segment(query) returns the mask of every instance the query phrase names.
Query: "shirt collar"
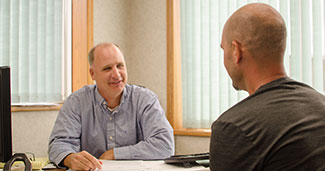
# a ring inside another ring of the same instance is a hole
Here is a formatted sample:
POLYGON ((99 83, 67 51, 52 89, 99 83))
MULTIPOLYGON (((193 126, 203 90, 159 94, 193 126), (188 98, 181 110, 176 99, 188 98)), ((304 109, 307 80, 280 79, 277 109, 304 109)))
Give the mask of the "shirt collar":
POLYGON ((98 103, 99 104, 104 104, 105 102, 105 106, 107 104, 106 100, 102 97, 98 90, 98 88, 96 84, 95 86, 95 96, 96 100, 98 103))
MULTIPOLYGON (((95 85, 95 98, 97 102, 97 103, 102 105, 103 104, 107 105, 107 102, 106 101, 99 92, 98 89, 97 85, 95 85)), ((123 103, 125 100, 128 94, 128 89, 129 85, 127 84, 126 84, 123 90, 120 102, 120 105, 123 104, 123 103)))
POLYGON ((290 81, 292 81, 292 79, 286 76, 279 78, 263 85, 256 90, 254 94, 265 90, 276 85, 277 85, 290 81))

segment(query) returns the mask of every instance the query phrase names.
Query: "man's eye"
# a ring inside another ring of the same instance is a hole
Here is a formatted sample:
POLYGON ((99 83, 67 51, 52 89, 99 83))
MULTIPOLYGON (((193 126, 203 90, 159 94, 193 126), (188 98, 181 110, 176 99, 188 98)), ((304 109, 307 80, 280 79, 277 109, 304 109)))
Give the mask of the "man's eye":
POLYGON ((111 69, 111 67, 108 67, 103 69, 106 71, 112 70, 111 69))
POLYGON ((118 67, 119 68, 123 68, 125 66, 122 64, 118 64, 117 68, 118 67))

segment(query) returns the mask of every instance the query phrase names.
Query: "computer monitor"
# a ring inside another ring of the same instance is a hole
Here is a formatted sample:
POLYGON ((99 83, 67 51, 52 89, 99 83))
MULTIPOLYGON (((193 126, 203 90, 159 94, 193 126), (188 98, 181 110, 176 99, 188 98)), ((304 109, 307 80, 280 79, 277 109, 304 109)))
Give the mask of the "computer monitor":
POLYGON ((10 68, 7 66, 0 66, 0 162, 7 162, 12 156, 12 143, 11 112, 11 104, 10 73, 10 68))

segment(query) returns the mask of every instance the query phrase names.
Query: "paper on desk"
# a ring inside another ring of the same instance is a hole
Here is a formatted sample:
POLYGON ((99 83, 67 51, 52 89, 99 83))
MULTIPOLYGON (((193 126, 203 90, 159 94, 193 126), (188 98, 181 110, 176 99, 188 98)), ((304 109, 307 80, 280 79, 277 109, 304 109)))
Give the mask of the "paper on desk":
POLYGON ((103 162, 102 169, 98 170, 99 171, 149 171, 176 171, 180 170, 193 171, 208 171, 209 169, 202 166, 197 166, 190 168, 185 168, 167 164, 160 160, 158 161, 149 161, 135 160, 131 161, 127 160, 118 161, 114 160, 100 160, 103 162))

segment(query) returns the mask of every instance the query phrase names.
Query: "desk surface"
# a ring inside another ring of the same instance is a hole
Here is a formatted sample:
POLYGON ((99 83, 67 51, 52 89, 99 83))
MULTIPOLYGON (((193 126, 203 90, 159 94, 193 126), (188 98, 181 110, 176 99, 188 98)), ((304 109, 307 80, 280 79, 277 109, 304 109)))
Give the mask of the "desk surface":
MULTIPOLYGON (((101 160, 103 163, 102 167, 104 167, 100 170, 95 169, 97 170, 96 171, 145 171, 180 171, 184 170, 189 171, 209 171, 209 168, 206 168, 202 166, 194 166, 190 168, 186 168, 178 166, 167 164, 164 161, 160 160, 152 161, 132 160, 101 160)), ((20 167, 16 167, 12 168, 12 171, 24 171, 24 167, 22 166, 20 167)), ((46 170, 49 171, 66 171, 62 169, 52 169, 50 170, 46 170)), ((1 168, 0 171, 4 171, 1 168)))
MULTIPOLYGON (((152 161, 132 160, 101 160, 103 163, 102 167, 104 167, 100 170, 96 169, 95 171, 146 171, 180 171, 184 170, 189 171, 209 171, 209 168, 206 168, 202 166, 194 166, 190 168, 186 168, 178 166, 167 164, 164 161, 160 160, 152 161)), ((50 171, 65 171, 63 170, 58 169, 55 169, 51 170, 47 170, 50 171)))
POLYGON ((132 161, 128 160, 122 161, 124 160, 115 161, 117 160, 101 160, 103 163, 103 167, 102 171, 117 171, 115 170, 124 171, 138 171, 136 170, 143 171, 176 171, 180 170, 193 171, 208 171, 209 169, 202 166, 194 166, 190 168, 186 168, 178 166, 167 164, 163 161, 159 160, 155 161, 150 161, 134 160, 132 161))

